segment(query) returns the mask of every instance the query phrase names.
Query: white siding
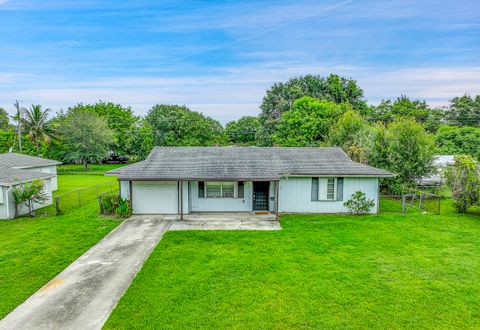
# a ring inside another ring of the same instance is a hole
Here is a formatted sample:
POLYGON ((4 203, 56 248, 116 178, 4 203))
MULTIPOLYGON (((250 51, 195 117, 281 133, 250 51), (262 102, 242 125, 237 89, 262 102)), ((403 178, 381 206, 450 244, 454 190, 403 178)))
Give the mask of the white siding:
POLYGON ((127 197, 129 200, 131 195, 130 190, 130 181, 119 181, 120 187, 120 194, 122 198, 126 199, 127 197))
POLYGON ((191 209, 192 212, 206 212, 210 211, 215 212, 222 212, 220 211, 229 212, 227 211, 237 212, 252 211, 252 197, 253 199, 252 190, 252 182, 248 181, 245 181, 244 186, 244 198, 198 198, 198 181, 190 181, 191 199, 192 202, 191 209))
MULTIPOLYGON (((48 166, 32 168, 29 168, 30 170, 37 171, 45 173, 57 174, 57 168, 54 164, 53 166, 48 166)), ((53 177, 55 178, 51 178, 51 187, 52 191, 56 191, 58 188, 58 182, 57 177, 53 177)))
MULTIPOLYGON (((10 188, 8 199, 9 206, 8 207, 8 214, 7 211, 7 198, 6 193, 9 187, 0 187, 0 192, 3 196, 3 203, 0 204, 0 219, 13 219, 15 216, 15 205, 12 194, 12 193, 10 188)), ((33 210, 35 210, 52 204, 52 183, 50 178, 45 180, 45 192, 48 198, 45 204, 34 204, 33 210)), ((25 206, 19 208, 19 215, 22 215, 28 213, 28 208, 25 206)))
POLYGON ((378 178, 344 178, 343 201, 311 201, 311 177, 291 177, 280 180, 280 200, 279 211, 289 213, 343 213, 349 211, 342 204, 350 198, 352 194, 359 190, 365 193, 369 199, 373 199, 376 203, 371 213, 376 213, 378 209, 378 178))
POLYGON ((0 219, 6 219, 8 218, 7 214, 6 197, 6 192, 8 188, 9 187, 0 186, 0 196, 1 194, 0 201, 0 219))

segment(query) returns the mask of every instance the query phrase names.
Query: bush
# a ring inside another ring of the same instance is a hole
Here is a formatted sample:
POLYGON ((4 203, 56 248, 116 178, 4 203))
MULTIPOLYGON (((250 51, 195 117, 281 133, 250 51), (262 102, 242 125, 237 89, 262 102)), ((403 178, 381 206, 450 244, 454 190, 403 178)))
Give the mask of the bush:
POLYGON ((106 215, 114 215, 120 218, 127 218, 131 216, 132 212, 131 204, 129 199, 124 199, 116 193, 103 193, 98 197, 100 208, 100 213, 106 215))
POLYGON ((18 216, 20 210, 23 205, 27 206, 29 215, 33 217, 34 215, 33 209, 35 204, 39 204, 43 205, 48 201, 48 197, 45 192, 45 181, 38 179, 36 179, 31 182, 26 183, 15 187, 12 191, 12 193, 15 205, 15 216, 18 216))
POLYGON ((117 206, 115 209, 115 213, 117 216, 118 217, 122 218, 126 218, 130 217, 132 213, 132 209, 130 204, 130 200, 128 199, 124 199, 118 196, 118 201, 117 206))
POLYGON ((375 205, 375 203, 373 199, 367 199, 366 194, 361 191, 357 191, 353 194, 352 194, 350 199, 343 204, 343 205, 349 209, 350 213, 357 215, 369 213, 371 210, 375 205))
POLYGON ((451 189, 455 208, 460 213, 466 213, 470 207, 479 204, 480 192, 480 172, 477 166, 477 162, 469 155, 460 155, 455 157, 455 164, 447 168, 445 172, 446 182, 447 186, 451 189))

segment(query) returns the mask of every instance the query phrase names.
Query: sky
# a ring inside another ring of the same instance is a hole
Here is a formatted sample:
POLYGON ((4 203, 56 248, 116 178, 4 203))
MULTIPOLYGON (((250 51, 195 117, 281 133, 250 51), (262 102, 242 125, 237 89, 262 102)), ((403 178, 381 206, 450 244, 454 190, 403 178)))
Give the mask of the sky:
POLYGON ((13 102, 18 99, 24 107, 34 104, 41 104, 55 112, 80 102, 91 103, 101 100, 130 105, 136 114, 144 115, 153 104, 181 104, 219 120, 223 123, 247 115, 257 115, 265 91, 274 83, 305 74, 327 75, 334 73, 356 80, 369 103, 377 104, 383 99, 393 99, 403 94, 416 99, 423 99, 435 106, 446 105, 453 96, 480 94, 480 0, 435 0, 415 1, 409 0, 335 1, 331 0, 257 1, 192 1, 46 0, 0 0, 0 105, 13 115, 13 102))

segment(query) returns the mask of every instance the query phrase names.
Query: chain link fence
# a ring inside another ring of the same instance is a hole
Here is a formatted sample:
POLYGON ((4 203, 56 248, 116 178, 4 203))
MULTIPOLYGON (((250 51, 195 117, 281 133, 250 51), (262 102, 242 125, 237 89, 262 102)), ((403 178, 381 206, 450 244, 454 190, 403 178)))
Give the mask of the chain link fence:
POLYGON ((75 190, 68 193, 53 197, 52 205, 40 209, 36 211, 36 215, 51 216, 63 214, 71 210, 82 206, 86 204, 97 200, 99 195, 107 192, 109 193, 118 192, 118 185, 114 181, 86 188, 75 190))
POLYGON ((440 214, 442 197, 440 195, 424 192, 419 193, 399 195, 382 195, 380 201, 380 211, 390 213, 413 214, 440 214))

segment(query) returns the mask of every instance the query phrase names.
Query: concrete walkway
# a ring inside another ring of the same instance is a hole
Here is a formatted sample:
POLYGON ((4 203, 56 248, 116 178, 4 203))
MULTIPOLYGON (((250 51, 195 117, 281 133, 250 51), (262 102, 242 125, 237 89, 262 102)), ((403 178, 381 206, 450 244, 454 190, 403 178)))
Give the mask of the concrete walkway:
POLYGON ((213 220, 197 221, 185 220, 183 221, 177 221, 171 226, 169 230, 173 231, 194 230, 258 230, 263 231, 282 230, 279 222, 275 220, 213 220))
POLYGON ((139 216, 126 220, 62 272, 3 319, 0 323, 0 329, 100 329, 152 251, 173 222, 163 218, 143 217, 139 216))

